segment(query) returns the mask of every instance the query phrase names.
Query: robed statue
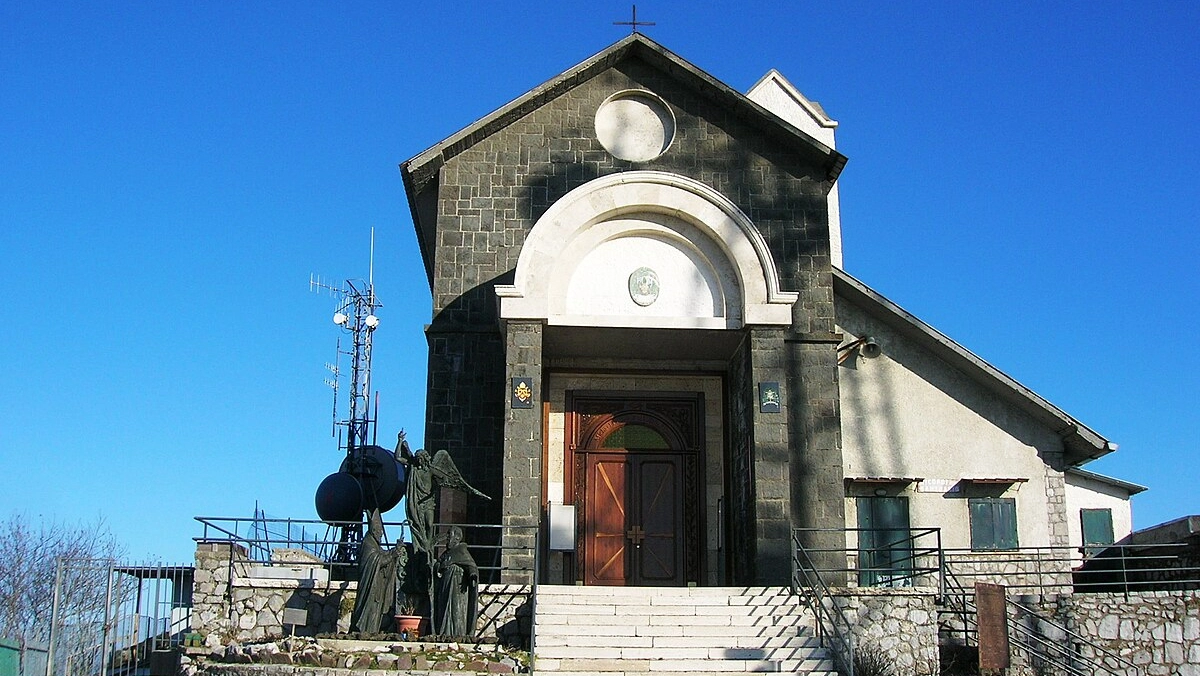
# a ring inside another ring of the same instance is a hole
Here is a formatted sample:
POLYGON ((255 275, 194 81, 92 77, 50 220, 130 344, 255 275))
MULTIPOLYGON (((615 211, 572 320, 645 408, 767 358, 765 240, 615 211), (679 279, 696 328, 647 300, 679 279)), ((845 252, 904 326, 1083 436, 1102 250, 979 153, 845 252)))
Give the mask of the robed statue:
POLYGON ((447 637, 471 636, 474 632, 478 605, 478 568, 464 541, 462 528, 453 525, 449 530, 445 549, 438 559, 435 568, 436 588, 433 620, 435 634, 447 637))
POLYGON ((379 509, 368 511, 368 526, 360 551, 360 579, 351 621, 352 630, 365 633, 374 633, 391 628, 391 618, 400 607, 415 599, 428 601, 419 605, 433 609, 436 633, 443 633, 437 621, 445 615, 440 609, 453 602, 460 620, 449 635, 461 636, 473 633, 478 579, 478 571, 466 548, 461 529, 453 527, 447 542, 446 554, 450 555, 443 566, 435 556, 435 522, 438 496, 442 488, 451 488, 485 499, 489 498, 466 482, 447 451, 441 450, 431 455, 422 449, 412 452, 402 430, 398 435, 394 459, 406 468, 404 493, 411 541, 386 550, 383 545, 384 531, 379 509), (448 601, 451 587, 441 593, 434 567, 438 572, 447 571, 458 580, 457 593, 467 595, 461 600, 448 601), (471 607, 469 619, 464 612, 471 607))
POLYGON ((386 550, 383 545, 384 531, 381 513, 376 507, 368 511, 368 527, 361 544, 359 559, 360 577, 351 618, 351 629, 363 633, 378 633, 392 628, 392 619, 398 606, 397 599, 404 599, 404 582, 409 559, 407 550, 403 543, 386 550))

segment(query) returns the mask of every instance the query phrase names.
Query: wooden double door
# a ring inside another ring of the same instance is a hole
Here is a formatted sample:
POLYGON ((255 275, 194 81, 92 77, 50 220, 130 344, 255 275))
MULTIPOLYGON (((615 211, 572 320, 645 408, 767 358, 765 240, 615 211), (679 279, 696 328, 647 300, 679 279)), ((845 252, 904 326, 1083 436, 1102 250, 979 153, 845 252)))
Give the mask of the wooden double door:
POLYGON ((696 396, 657 397, 651 398, 575 397, 573 410, 575 443, 572 447, 578 540, 577 578, 588 585, 679 586, 698 579, 701 505, 699 479, 700 450, 699 427, 700 403, 696 396))

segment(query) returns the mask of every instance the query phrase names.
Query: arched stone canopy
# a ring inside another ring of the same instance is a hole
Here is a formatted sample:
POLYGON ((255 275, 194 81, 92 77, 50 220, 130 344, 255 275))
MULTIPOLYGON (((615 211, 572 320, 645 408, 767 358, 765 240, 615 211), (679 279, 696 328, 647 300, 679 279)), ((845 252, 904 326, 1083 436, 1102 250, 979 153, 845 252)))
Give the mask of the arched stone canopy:
POLYGON ((788 325, 797 293, 780 291, 774 263, 766 244, 747 216, 723 195, 693 179, 665 172, 635 171, 604 176, 574 189, 549 208, 532 228, 519 257, 513 285, 497 286, 502 319, 544 319, 549 325, 655 328, 737 329, 747 325, 788 325), (653 292, 635 299, 631 286, 644 269, 651 272, 653 292))

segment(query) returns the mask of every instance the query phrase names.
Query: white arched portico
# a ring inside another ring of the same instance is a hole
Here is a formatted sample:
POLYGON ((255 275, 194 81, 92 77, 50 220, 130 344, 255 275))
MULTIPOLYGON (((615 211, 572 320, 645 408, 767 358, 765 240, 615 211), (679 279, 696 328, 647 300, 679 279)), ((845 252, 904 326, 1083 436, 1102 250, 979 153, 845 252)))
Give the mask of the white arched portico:
POLYGON ((574 189, 550 207, 532 228, 519 257, 513 285, 497 286, 502 319, 543 319, 548 325, 614 327, 736 329, 748 325, 788 325, 797 293, 780 291, 775 265, 763 239, 745 214, 720 193, 693 179, 665 172, 633 171, 598 178, 574 189))

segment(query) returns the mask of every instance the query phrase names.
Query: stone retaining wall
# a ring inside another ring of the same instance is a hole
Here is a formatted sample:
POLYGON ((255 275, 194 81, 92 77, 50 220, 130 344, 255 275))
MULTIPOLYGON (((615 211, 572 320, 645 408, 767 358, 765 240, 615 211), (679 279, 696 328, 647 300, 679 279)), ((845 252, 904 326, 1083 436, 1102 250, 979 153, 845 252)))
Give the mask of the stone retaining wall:
POLYGON ((212 650, 190 649, 181 661, 179 676, 391 676, 421 674, 467 674, 482 675, 529 673, 529 658, 527 653, 490 645, 448 643, 367 641, 338 639, 289 638, 280 640, 242 645, 235 644, 212 650))
MULTIPOLYGON (((255 576, 245 548, 232 543, 203 543, 197 547, 193 607, 193 630, 203 635, 205 646, 210 648, 280 636, 291 633, 300 636, 314 636, 348 631, 357 588, 357 581, 328 581, 320 579, 292 579, 255 576), (283 625, 284 609, 301 609, 306 611, 306 624, 293 627, 283 625)), ((480 590, 477 635, 482 640, 497 640, 507 645, 528 646, 530 585, 481 585, 480 590)))
MULTIPOLYGON (((1040 612, 1095 643, 1101 648, 1133 664, 1135 668, 1129 668, 1114 660, 1104 660, 1102 654, 1086 644, 1079 648, 1084 657, 1099 659, 1116 672, 1132 676, 1200 676, 1200 590, 1122 593, 1084 593, 1055 596, 1019 596, 1013 598, 1026 606, 1037 608, 1040 612)), ((1066 640, 1059 636, 1046 636, 1051 640, 1066 640)))
POLYGON ((900 674, 919 676, 936 676, 939 671, 936 596, 936 590, 931 588, 890 589, 886 588, 840 588, 833 590, 833 601, 846 617, 853 629, 854 645, 861 659, 871 653, 877 653, 900 674))

